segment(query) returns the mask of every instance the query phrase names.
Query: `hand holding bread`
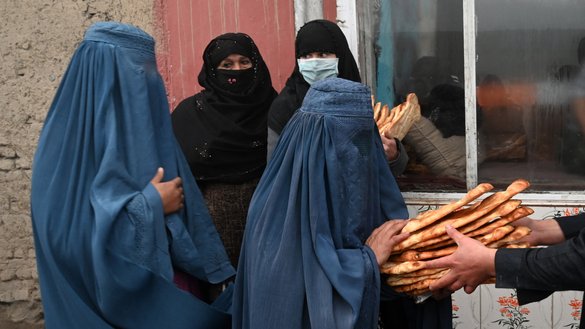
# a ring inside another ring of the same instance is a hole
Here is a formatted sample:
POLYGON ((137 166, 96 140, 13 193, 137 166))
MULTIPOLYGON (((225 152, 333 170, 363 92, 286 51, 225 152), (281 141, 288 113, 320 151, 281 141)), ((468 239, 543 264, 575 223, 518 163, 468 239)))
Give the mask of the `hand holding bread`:
MULTIPOLYGON (((387 283, 397 291, 404 292, 415 296, 429 292, 429 286, 434 282, 444 283, 451 278, 447 264, 452 255, 457 255, 456 260, 467 258, 460 255, 462 251, 454 236, 463 241, 469 246, 487 249, 529 247, 525 242, 526 238, 530 233, 530 228, 520 225, 513 225, 514 221, 525 217, 533 213, 532 209, 522 206, 520 201, 511 198, 531 186, 525 179, 518 179, 508 186, 506 190, 493 193, 480 201, 476 201, 494 188, 491 184, 484 183, 471 190, 459 200, 430 211, 424 212, 409 220, 402 230, 403 234, 407 232, 411 235, 395 245, 387 262, 381 266, 381 271, 390 275, 387 283)), ((474 290, 477 285, 489 279, 487 276, 482 282, 470 282, 465 284, 467 290, 474 290)), ((460 283, 450 282, 450 286, 455 287, 460 283)))

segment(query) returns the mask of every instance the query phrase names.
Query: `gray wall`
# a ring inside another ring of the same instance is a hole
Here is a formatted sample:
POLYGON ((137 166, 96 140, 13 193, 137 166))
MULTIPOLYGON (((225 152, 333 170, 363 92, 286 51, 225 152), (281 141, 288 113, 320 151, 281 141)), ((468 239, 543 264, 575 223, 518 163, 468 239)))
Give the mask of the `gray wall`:
POLYGON ((105 20, 114 20, 133 24, 152 34, 155 1, 151 0, 65 0, 61 1, 47 0, 1 0, 0 5, 0 136, 0 328, 6 329, 21 328, 42 328, 42 311, 31 228, 29 206, 31 163, 42 124, 59 82, 73 52, 80 41, 86 28, 93 22, 105 20))

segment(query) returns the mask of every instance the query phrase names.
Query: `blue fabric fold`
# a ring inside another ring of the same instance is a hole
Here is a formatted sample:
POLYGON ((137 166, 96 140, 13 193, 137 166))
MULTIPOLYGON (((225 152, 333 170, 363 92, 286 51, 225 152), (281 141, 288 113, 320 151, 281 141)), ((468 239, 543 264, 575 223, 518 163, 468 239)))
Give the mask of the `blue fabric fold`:
POLYGON ((111 22, 101 22, 91 26, 72 58, 47 115, 33 163, 31 202, 32 220, 46 328, 229 328, 230 316, 223 310, 209 305, 173 285, 173 266, 204 281, 214 283, 224 281, 235 274, 208 213, 205 204, 173 135, 164 85, 157 70, 152 37, 134 26, 111 22), (164 181, 180 176, 183 181, 185 208, 179 212, 164 217, 160 196, 150 181, 159 167, 164 167, 164 181))
POLYGON ((308 92, 301 108, 293 117, 284 129, 277 146, 251 201, 235 286, 233 312, 233 328, 337 328, 375 328, 377 324, 380 286, 380 275, 374 254, 364 243, 373 230, 388 219, 405 219, 408 215, 403 199, 386 161, 378 132, 373 117, 369 87, 362 84, 338 78, 332 78, 315 83, 308 92))

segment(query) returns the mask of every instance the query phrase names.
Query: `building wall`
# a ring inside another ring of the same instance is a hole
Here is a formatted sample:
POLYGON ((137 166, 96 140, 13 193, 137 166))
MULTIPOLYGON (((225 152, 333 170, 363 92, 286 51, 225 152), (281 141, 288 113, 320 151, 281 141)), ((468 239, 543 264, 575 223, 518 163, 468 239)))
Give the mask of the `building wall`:
POLYGON ((3 0, 0 4, 0 112, 0 328, 6 329, 19 328, 40 328, 42 324, 42 313, 33 245, 29 206, 31 163, 42 124, 54 94, 71 56, 87 27, 93 22, 105 20, 115 20, 133 24, 153 34, 153 0, 65 0, 61 1, 45 0, 3 0))
POLYGON ((177 0, 167 0, 157 19, 162 23, 165 36, 166 51, 159 53, 159 66, 165 79, 171 109, 175 108, 179 102, 201 89, 196 80, 202 66, 202 54, 209 41, 221 34, 228 32, 242 32, 250 35, 257 45, 269 69, 275 89, 279 91, 294 68, 294 40, 295 34, 293 0, 177 0))

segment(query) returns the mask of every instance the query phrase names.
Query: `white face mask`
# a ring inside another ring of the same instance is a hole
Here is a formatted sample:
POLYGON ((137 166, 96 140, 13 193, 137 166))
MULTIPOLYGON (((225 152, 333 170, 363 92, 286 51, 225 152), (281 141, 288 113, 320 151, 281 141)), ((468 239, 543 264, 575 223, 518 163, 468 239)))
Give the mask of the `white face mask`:
POLYGON ((299 70, 306 82, 310 85, 317 81, 327 78, 334 77, 338 76, 338 64, 339 58, 316 58, 312 59, 297 59, 299 70))

